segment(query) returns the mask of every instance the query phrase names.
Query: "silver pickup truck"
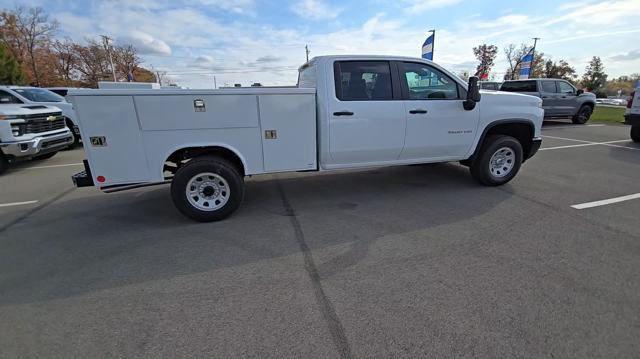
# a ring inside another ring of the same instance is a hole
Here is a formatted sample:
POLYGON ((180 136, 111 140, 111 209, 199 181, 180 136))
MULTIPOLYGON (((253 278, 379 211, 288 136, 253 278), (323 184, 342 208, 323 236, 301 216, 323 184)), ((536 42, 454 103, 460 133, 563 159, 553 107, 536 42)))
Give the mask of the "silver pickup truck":
POLYGON ((43 159, 51 157, 61 150, 74 143, 74 136, 67 126, 61 110, 55 107, 40 105, 34 106, 14 104, 8 104, 0 102, 0 174, 5 171, 10 163, 21 160, 36 159, 43 159))
POLYGON ((500 86, 500 91, 515 92, 535 96, 543 99, 544 119, 565 118, 570 118, 574 124, 584 124, 590 119, 596 104, 596 96, 592 93, 577 89, 569 82, 565 80, 559 79, 539 78, 541 79, 515 80, 506 81, 500 86))

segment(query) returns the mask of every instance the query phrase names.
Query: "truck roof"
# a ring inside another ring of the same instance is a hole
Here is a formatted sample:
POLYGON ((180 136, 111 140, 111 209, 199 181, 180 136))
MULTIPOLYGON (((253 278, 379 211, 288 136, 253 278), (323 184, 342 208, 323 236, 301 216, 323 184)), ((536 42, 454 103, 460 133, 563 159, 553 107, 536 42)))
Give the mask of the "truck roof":
POLYGON ((10 115, 14 116, 21 115, 30 115, 48 113, 60 113, 61 111, 59 108, 51 106, 41 105, 10 104, 0 104, 0 114, 5 115, 10 115))

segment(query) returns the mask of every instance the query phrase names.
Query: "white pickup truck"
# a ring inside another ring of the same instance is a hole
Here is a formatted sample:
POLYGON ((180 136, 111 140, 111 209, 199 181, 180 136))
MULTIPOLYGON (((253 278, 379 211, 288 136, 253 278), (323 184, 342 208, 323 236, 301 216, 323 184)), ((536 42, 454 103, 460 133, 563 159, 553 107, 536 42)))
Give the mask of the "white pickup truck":
POLYGON ((45 159, 53 156, 59 151, 74 143, 74 137, 71 131, 67 128, 64 117, 60 109, 52 106, 5 103, 0 95, 0 174, 6 170, 9 164, 17 161, 33 159, 45 159))
POLYGON ((246 88, 219 90, 72 90, 68 96, 76 109, 87 156, 85 171, 72 177, 77 186, 96 186, 107 192, 171 181, 171 194, 175 205, 186 216, 199 221, 213 221, 225 218, 237 209, 243 198, 245 176, 292 171, 319 171, 380 166, 456 161, 468 166, 473 177, 484 185, 501 185, 511 180, 520 169, 521 163, 535 154, 541 143, 541 127, 544 115, 541 99, 531 96, 493 91, 480 94, 477 78, 472 78, 468 84, 436 64, 422 59, 374 56, 328 56, 315 58, 300 68, 298 86, 287 88, 246 88))

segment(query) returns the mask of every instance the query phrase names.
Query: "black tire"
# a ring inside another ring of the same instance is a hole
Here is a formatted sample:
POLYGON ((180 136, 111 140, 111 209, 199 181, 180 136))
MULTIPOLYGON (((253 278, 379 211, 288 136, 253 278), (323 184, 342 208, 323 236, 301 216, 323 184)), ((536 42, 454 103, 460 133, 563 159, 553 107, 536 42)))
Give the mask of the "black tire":
POLYGON ((46 154, 34 157, 33 160, 45 160, 51 158, 57 154, 57 152, 51 152, 46 154))
POLYGON ((480 183, 487 186, 497 186, 505 184, 514 178, 518 172, 521 166, 523 158, 523 152, 522 147, 519 141, 511 136, 501 135, 493 135, 486 138, 478 155, 471 164, 470 171, 473 178, 480 183), (494 166, 492 170, 490 166, 491 160, 495 153, 501 162, 496 162, 496 165, 504 164, 506 168, 510 167, 506 164, 511 164, 510 168, 507 172, 494 166), (509 151, 504 149, 511 149, 511 155, 508 157, 509 151))
POLYGON ((585 124, 590 118, 593 112, 593 108, 591 106, 587 105, 583 105, 573 117, 571 121, 575 124, 585 124))
POLYGON ((633 126, 631 127, 630 136, 633 141, 633 142, 640 143, 640 125, 636 126, 633 126))
POLYGON ((66 148, 70 150, 75 148, 79 146, 80 145, 81 137, 80 135, 75 133, 74 129, 74 125, 72 121, 71 120, 67 118, 66 123, 67 127, 71 130, 72 133, 75 141, 66 148))
POLYGON ((9 164, 8 161, 2 152, 0 152, 0 174, 4 173, 8 168, 9 164))
POLYGON ((243 199, 244 193, 244 181, 237 168, 227 160, 216 156, 202 156, 191 160, 178 169, 171 184, 171 194, 173 202, 177 209, 187 217, 200 222, 209 222, 222 220, 237 210, 243 199), (193 186, 194 190, 215 191, 210 196, 210 200, 205 197, 200 197, 196 195, 189 199, 186 192, 190 181, 198 179, 200 174, 205 180, 193 184, 202 183, 200 188, 193 186), (217 198, 225 193, 224 188, 228 188, 226 202, 220 208, 213 210, 204 210, 191 203, 191 200, 196 201, 210 201, 204 202, 200 206, 210 206, 208 202, 216 201, 214 206, 218 205, 217 198), (219 182, 215 177, 203 175, 207 173, 213 174, 222 178, 227 183, 219 182))

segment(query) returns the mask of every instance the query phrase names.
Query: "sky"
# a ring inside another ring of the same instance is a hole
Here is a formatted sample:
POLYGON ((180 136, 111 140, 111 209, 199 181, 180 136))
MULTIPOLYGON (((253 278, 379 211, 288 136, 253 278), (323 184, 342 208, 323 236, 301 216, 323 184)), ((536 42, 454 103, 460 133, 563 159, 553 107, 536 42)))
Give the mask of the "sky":
POLYGON ((580 1, 540 0, 536 1, 456 0, 370 0, 366 1, 302 0, 283 1, 265 0, 0 0, 0 8, 10 9, 18 5, 43 7, 50 17, 61 24, 56 37, 68 37, 80 42, 104 34, 123 44, 132 43, 138 50, 145 67, 167 72, 168 77, 179 85, 192 88, 213 88, 215 79, 218 86, 259 82, 265 85, 294 85, 297 78, 297 68, 305 62, 305 44, 309 47, 311 56, 338 54, 381 54, 420 57, 421 46, 429 29, 436 29, 434 61, 457 73, 465 71, 474 72, 477 63, 471 48, 483 43, 494 44, 500 48, 493 72, 496 78, 501 78, 508 66, 502 50, 508 43, 533 45, 532 37, 540 37, 537 48, 555 60, 566 59, 581 75, 592 56, 600 56, 610 77, 640 73, 640 23, 636 20, 640 10, 640 0, 580 1))

